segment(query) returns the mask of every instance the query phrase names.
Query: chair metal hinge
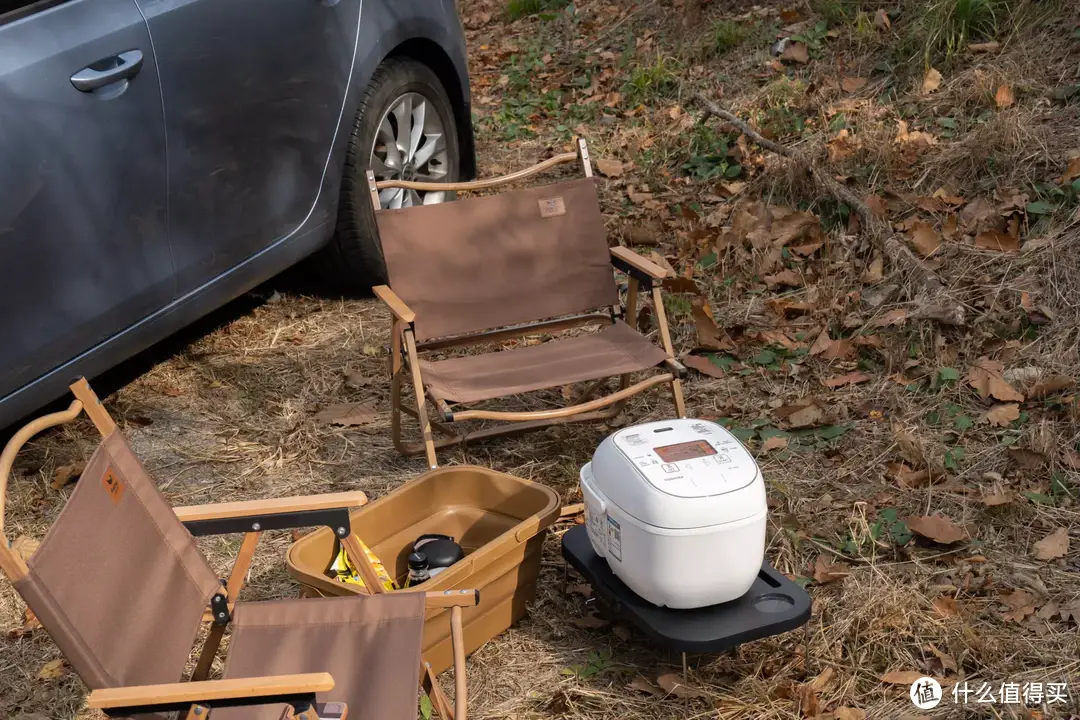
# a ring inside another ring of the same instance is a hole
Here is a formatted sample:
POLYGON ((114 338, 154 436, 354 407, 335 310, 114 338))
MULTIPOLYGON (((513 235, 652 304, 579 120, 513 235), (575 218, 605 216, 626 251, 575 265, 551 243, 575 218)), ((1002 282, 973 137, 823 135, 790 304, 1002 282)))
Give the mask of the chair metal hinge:
POLYGON ((210 602, 214 625, 227 625, 230 619, 230 615, 228 607, 227 596, 222 593, 217 593, 211 597, 210 602))

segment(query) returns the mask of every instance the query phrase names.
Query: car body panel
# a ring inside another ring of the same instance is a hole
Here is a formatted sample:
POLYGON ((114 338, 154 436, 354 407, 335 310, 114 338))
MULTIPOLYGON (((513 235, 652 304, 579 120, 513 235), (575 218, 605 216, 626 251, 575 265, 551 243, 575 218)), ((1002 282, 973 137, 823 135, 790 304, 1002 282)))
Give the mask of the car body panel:
MULTIPOLYGON (((93 377, 159 341, 284 270, 326 244, 332 236, 348 138, 362 94, 379 64, 390 55, 407 55, 426 63, 441 77, 456 108, 463 175, 473 177, 475 167, 464 37, 452 0, 363 0, 356 44, 356 56, 328 151, 323 151, 321 181, 309 196, 307 214, 291 232, 284 214, 277 216, 285 233, 275 237, 272 233, 258 242, 252 235, 247 253, 223 250, 231 259, 220 264, 222 269, 201 279, 194 274, 169 288, 175 296, 95 345, 88 343, 62 363, 37 367, 37 378, 12 391, 0 391, 0 428, 7 425, 66 393, 67 384, 76 376, 93 377)), ((353 0, 297 0, 321 11, 353 0)), ((180 265, 188 259, 179 257, 186 251, 183 236, 168 239, 180 265)), ((308 173, 318 164, 293 162, 292 166, 308 173)), ((275 197, 276 186, 264 184, 264 198, 275 197)), ((156 11, 163 14, 169 6, 161 5, 156 11)), ((139 0, 151 12, 148 0, 139 0)), ((4 71, 4 63, 0 62, 0 76, 4 71)), ((169 206, 170 217, 177 209, 169 206)), ((194 0, 214 3, 222 0, 194 0)), ((165 0, 175 5, 181 0, 165 0)), ((181 270, 173 278, 185 276, 181 270)))
POLYGON ((169 157, 169 235, 176 265, 178 294, 183 295, 299 229, 315 206, 333 142, 339 127, 354 60, 362 0, 260 0, 256 12, 249 0, 137 0, 149 25, 160 72, 169 157))
POLYGON ((145 25, 133 0, 75 0, 0 27, 0 264, 7 278, 0 285, 0 303, 5 315, 0 331, 0 396, 8 395, 50 369, 132 325, 171 300, 175 294, 173 268, 166 228, 166 159, 162 113, 154 59, 145 25), (88 93, 75 89, 71 75, 118 52, 137 49, 144 55, 139 74, 88 93))

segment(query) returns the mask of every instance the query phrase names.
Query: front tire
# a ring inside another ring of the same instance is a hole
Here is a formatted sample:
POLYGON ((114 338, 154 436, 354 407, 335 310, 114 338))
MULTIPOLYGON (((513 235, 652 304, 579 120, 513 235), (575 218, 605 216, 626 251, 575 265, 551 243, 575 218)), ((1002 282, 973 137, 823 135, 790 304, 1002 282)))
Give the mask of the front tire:
MULTIPOLYGON (((389 58, 376 70, 361 101, 348 143, 335 233, 328 246, 321 252, 324 270, 346 292, 364 292, 373 285, 386 282, 386 272, 365 173, 371 166, 379 179, 396 178, 443 181, 453 181, 459 178, 460 152, 454 114, 448 95, 434 72, 420 62, 406 58, 389 58)), ((383 207, 399 207, 451 199, 450 194, 383 191, 383 207)))

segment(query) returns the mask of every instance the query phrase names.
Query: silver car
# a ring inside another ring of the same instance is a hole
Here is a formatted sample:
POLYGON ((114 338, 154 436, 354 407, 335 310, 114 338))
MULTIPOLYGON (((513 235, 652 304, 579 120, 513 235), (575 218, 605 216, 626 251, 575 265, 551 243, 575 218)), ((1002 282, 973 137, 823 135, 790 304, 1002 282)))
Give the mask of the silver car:
MULTIPOLYGON (((0 0, 0 367, 0 428, 60 396, 74 376, 93 376, 140 351, 311 254, 340 290, 364 290, 384 274, 363 176, 369 166, 381 177, 451 180, 475 176, 475 164, 464 37, 454 0, 0 0)), ((442 201, 442 193, 383 192, 387 208, 442 201)))

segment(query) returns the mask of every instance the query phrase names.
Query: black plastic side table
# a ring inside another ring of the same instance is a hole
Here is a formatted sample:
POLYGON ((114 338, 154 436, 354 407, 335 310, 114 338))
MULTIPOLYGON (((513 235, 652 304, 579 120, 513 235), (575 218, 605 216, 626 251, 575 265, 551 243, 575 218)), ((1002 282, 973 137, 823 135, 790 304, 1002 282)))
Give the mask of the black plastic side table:
POLYGON ((713 654, 730 650, 743 643, 775 635, 798 628, 808 622, 811 614, 811 600, 807 592, 765 563, 748 593, 739 599, 718 605, 689 610, 658 607, 639 597, 614 575, 605 559, 594 552, 585 526, 579 525, 566 532, 562 539, 562 553, 566 561, 590 583, 597 599, 614 618, 635 627, 660 646, 686 654, 713 654))

